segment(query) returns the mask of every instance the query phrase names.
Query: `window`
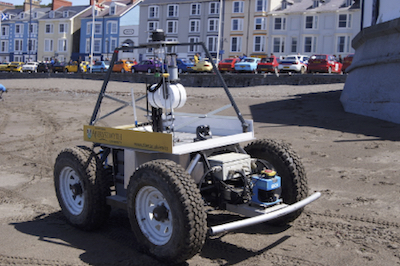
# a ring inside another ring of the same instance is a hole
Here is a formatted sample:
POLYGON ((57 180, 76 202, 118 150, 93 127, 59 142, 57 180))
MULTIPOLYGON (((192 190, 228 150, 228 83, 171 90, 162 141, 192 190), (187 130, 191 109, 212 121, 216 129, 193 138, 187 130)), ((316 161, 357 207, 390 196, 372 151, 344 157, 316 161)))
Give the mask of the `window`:
POLYGON ((190 20, 189 23, 190 25, 189 32, 200 32, 200 20, 190 20))
POLYGON ((65 39, 59 39, 58 42, 58 52, 67 52, 67 40, 65 39))
POLYGON ((69 16, 69 11, 63 11, 63 18, 68 18, 69 16))
POLYGON ((110 21, 112 22, 108 22, 107 25, 108 29, 107 27, 107 33, 113 34, 117 34, 118 32, 117 22, 115 21, 110 21))
POLYGON ((95 25, 94 30, 95 34, 101 34, 102 32, 102 24, 100 23, 95 23, 95 25))
POLYGON ((159 7, 157 6, 149 6, 149 18, 158 18, 159 16, 159 7))
POLYGON ((350 36, 338 36, 337 39, 337 47, 336 49, 337 53, 349 53, 350 51, 350 36))
POLYGON ((339 14, 338 21, 338 27, 341 28, 351 28, 351 18, 352 18, 351 14, 339 14))
POLYGON ((67 30, 68 24, 61 23, 60 25, 59 23, 59 33, 67 33, 67 30))
POLYGON ((256 3, 256 10, 254 11, 259 12, 266 12, 267 10, 267 0, 257 0, 256 3))
POLYGON ((283 53, 285 52, 284 47, 285 43, 284 41, 284 37, 274 37, 273 40, 273 52, 276 53, 283 53))
POLYGON ((304 38, 304 52, 307 53, 315 53, 316 51, 316 40, 317 40, 315 36, 307 36, 305 37, 304 38))
POLYGON ((317 29, 317 27, 318 17, 316 16, 306 16, 305 21, 305 28, 308 29, 317 29))
POLYGON ((217 52, 217 47, 218 37, 214 37, 215 36, 211 37, 207 37, 207 47, 210 52, 217 52))
POLYGON ((298 44, 297 37, 292 37, 291 40, 291 53, 297 53, 297 48, 298 44))
MULTIPOLYGON (((178 47, 174 46, 167 46, 167 50, 166 48, 167 53, 176 53, 176 48, 178 47)), ((178 41, 177 38, 166 38, 166 41, 171 42, 176 42, 178 41)))
POLYGON ((1 52, 8 52, 8 41, 1 41, 1 52))
POLYGON ((313 3, 313 8, 315 8, 319 7, 320 0, 314 0, 313 3))
POLYGON ((176 34, 178 31, 178 21, 167 21, 167 33, 169 33, 176 34))
POLYGON ((34 12, 33 15, 33 19, 39 18, 38 17, 38 12, 34 12))
POLYGON ((54 11, 53 10, 49 12, 49 18, 54 18, 54 11))
POLYGON ((22 52, 23 48, 23 40, 17 39, 16 39, 14 43, 15 44, 14 49, 15 52, 22 52))
POLYGON ((149 21, 148 24, 148 31, 153 31, 159 28, 159 22, 157 21, 149 21))
POLYGON ((193 3, 195 4, 191 4, 191 8, 190 15, 200 15, 201 9, 201 4, 199 3, 193 3))
POLYGON ((241 52, 242 41, 242 37, 231 37, 231 52, 241 52))
POLYGON ((176 4, 172 5, 168 5, 167 9, 168 9, 167 17, 178 17, 178 5, 174 5, 176 4))
POLYGON ((264 52, 265 50, 265 36, 254 36, 254 46, 253 51, 256 52, 264 52))
POLYGON ((274 20, 274 29, 277 30, 286 30, 286 18, 282 17, 276 17, 274 20))
POLYGON ((101 51, 101 39, 97 39, 99 38, 95 39, 94 40, 94 44, 93 48, 94 46, 93 51, 95 53, 100 53, 101 51))
MULTIPOLYGON (((199 49, 198 45, 189 45, 188 50, 188 52, 198 52, 199 50, 199 49)), ((199 42, 199 37, 189 37, 188 42, 191 43, 195 43, 199 42)))
POLYGON ((2 26, 1 31, 1 35, 4 36, 8 36, 9 34, 9 27, 7 26, 2 26))
POLYGON ((23 24, 15 24, 15 34, 23 34, 23 24))
POLYGON ((48 34, 52 34, 53 32, 53 26, 54 28, 53 24, 46 24, 45 27, 45 33, 48 34))
POLYGON ((281 10, 285 10, 287 7, 287 1, 286 0, 282 0, 281 6, 281 10))
POLYGON ((20 19, 24 19, 25 15, 25 13, 21 12, 20 15, 20 19))
POLYGON ((109 15, 115 15, 116 13, 116 7, 117 6, 113 5, 111 7, 110 5, 109 15))
POLYGON ((210 2, 209 7, 209 14, 219 14, 219 9, 220 7, 219 2, 210 2))
POLYGON ((30 39, 28 42, 28 51, 37 51, 37 40, 33 39, 30 39))
POLYGON ((254 24, 255 26, 255 30, 265 30, 266 28, 266 19, 262 17, 258 18, 255 18, 254 24))
POLYGON ((53 40, 51 39, 45 39, 44 51, 47 52, 52 52, 53 50, 53 40))
POLYGON ((243 19, 232 19, 231 26, 232 24, 231 28, 232 26, 231 30, 234 31, 242 31, 243 29, 243 19))
POLYGON ((347 7, 352 5, 354 0, 346 0, 345 5, 347 7))
MULTIPOLYGON (((95 34, 102 34, 102 23, 100 22, 95 22, 94 31, 95 34)), ((87 35, 91 35, 92 33, 92 22, 88 22, 87 27, 87 31, 86 33, 87 35)))
POLYGON ((233 8, 232 12, 235 13, 243 13, 244 11, 244 2, 242 1, 236 1, 234 2, 233 3, 233 8))
POLYGON ((209 19, 208 22, 208 31, 218 31, 218 23, 219 19, 209 19))
POLYGON ((29 33, 32 34, 37 34, 38 30, 37 32, 38 26, 37 24, 30 24, 29 33))
POLYGON ((88 38, 86 39, 85 52, 86 53, 90 53, 91 45, 91 40, 92 39, 88 38))
MULTIPOLYGON (((106 48, 108 49, 110 50, 107 52, 113 52, 117 46, 117 39, 115 38, 111 38, 110 41, 110 47, 106 48)), ((132 45, 133 47, 133 44, 132 45)))

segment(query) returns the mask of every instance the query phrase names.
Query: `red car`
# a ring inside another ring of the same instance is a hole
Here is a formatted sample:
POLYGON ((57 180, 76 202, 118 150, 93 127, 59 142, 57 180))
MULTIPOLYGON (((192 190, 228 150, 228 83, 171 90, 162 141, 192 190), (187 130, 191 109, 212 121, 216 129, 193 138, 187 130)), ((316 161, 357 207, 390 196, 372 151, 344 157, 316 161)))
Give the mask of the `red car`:
POLYGON ((218 68, 220 72, 235 72, 235 68, 234 68, 236 63, 241 61, 240 60, 239 58, 225 58, 227 59, 223 59, 218 65, 218 68))
POLYGON ((279 72, 278 67, 279 64, 275 56, 271 56, 273 57, 262 58, 260 62, 258 64, 256 73, 268 72, 277 73, 279 72))
POLYGON ((342 71, 345 72, 346 72, 346 69, 351 65, 354 55, 355 54, 350 54, 346 56, 343 60, 342 71))
POLYGON ((317 72, 328 73, 342 73, 342 63, 338 62, 338 61, 336 57, 332 55, 322 54, 318 54, 310 57, 308 61, 308 72, 311 73, 317 72))

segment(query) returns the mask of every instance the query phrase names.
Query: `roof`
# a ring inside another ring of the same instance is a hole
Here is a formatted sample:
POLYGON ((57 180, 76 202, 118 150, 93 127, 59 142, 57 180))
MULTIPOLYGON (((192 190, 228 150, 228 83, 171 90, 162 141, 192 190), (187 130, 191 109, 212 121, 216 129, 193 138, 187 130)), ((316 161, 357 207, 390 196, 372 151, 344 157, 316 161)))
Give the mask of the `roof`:
POLYGON ((83 6, 65 6, 61 7, 56 10, 54 10, 54 17, 52 18, 49 17, 50 13, 49 11, 45 16, 44 16, 40 19, 65 19, 72 18, 77 15, 84 11, 90 7, 90 5, 85 5, 83 6), (65 11, 69 11, 68 17, 63 17, 63 12, 65 11))
MULTIPOLYGON (((123 15, 128 11, 134 7, 139 3, 141 2, 141 0, 137 1, 132 4, 130 0, 126 0, 124 1, 106 1, 100 4, 105 7, 104 8, 101 12, 100 10, 96 16, 97 17, 118 17, 123 15), (109 13, 109 9, 111 4, 114 4, 118 6, 118 7, 115 14, 110 16, 109 13)), ((92 16, 92 8, 89 9, 82 14, 82 18, 91 18, 92 16)))
POLYGON ((356 4, 354 4, 350 6, 345 6, 346 0, 330 0, 320 1, 319 7, 313 8, 314 0, 303 0, 300 2, 292 2, 292 4, 288 3, 287 8, 283 10, 281 9, 281 5, 280 7, 276 9, 271 11, 270 14, 287 14, 291 13, 316 12, 331 12, 343 10, 348 10, 352 8, 356 4))

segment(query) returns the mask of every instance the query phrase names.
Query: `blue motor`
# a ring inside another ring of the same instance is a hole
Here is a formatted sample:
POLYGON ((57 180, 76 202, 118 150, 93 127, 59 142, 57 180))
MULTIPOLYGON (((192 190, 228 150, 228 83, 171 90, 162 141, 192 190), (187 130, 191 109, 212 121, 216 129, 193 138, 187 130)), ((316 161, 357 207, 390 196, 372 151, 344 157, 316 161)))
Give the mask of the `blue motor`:
POLYGON ((253 185, 252 190, 252 197, 251 199, 253 203, 269 206, 276 204, 281 202, 280 195, 281 197, 281 177, 277 176, 275 171, 271 170, 263 170, 260 175, 252 175, 252 181, 253 185))

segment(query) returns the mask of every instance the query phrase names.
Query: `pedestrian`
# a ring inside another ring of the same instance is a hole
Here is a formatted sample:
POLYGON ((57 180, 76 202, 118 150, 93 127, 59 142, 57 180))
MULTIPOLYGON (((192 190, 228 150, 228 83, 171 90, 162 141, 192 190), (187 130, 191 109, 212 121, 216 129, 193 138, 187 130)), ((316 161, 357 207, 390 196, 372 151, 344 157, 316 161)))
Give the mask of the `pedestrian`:
POLYGON ((342 59, 341 55, 338 56, 338 60, 341 64, 343 60, 342 59))
POLYGON ((0 100, 2 100, 2 95, 5 91, 7 94, 7 90, 4 85, 0 84, 0 100))

